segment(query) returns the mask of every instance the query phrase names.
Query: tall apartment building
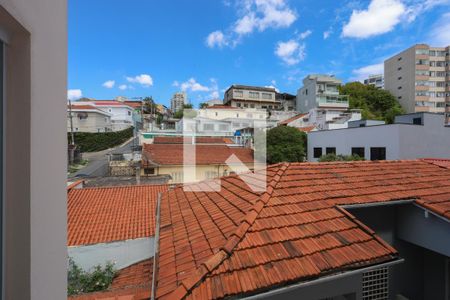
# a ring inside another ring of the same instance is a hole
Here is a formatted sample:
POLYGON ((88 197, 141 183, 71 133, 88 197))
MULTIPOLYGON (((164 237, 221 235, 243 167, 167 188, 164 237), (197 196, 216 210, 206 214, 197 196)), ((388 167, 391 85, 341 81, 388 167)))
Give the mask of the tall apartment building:
POLYGON ((187 94, 184 92, 177 92, 172 96, 171 103, 171 108, 172 112, 176 112, 182 109, 185 103, 186 105, 187 101, 187 94))
POLYGON ((423 112, 446 113, 446 124, 449 120, 450 114, 450 46, 444 47, 434 47, 424 44, 417 44, 390 58, 384 62, 385 89, 389 91, 396 97, 407 113, 423 112))
POLYGON ((332 76, 320 74, 315 74, 309 75, 303 80, 303 87, 298 90, 297 95, 297 111, 304 112, 308 112, 312 109, 321 108, 344 109, 348 109, 349 105, 349 100, 347 95, 339 95, 338 87, 342 84, 342 81, 332 76))
POLYGON ((274 88, 262 87, 239 85, 231 85, 227 90, 224 95, 224 105, 241 108, 251 108, 273 110, 271 109, 277 110, 282 108, 282 104, 276 97, 277 92, 274 88))
POLYGON ((367 85, 372 85, 379 89, 383 89, 384 87, 384 75, 382 74, 377 74, 375 75, 369 75, 369 77, 368 78, 364 80, 364 84, 367 85))

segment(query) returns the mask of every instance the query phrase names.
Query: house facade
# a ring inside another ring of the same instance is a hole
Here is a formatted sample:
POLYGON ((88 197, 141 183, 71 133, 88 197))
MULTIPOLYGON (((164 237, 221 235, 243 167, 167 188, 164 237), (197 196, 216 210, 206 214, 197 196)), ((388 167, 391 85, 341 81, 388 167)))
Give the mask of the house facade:
POLYGON ((343 129, 318 131, 312 132, 308 135, 308 161, 316 161, 323 155, 331 153, 346 155, 356 154, 368 160, 386 160, 409 159, 432 157, 441 158, 450 158, 450 127, 443 126, 444 115, 440 114, 424 113, 416 113, 396 117, 394 124, 385 124, 363 127, 355 127, 343 129))
POLYGON ((108 132, 113 131, 112 129, 111 114, 97 108, 91 105, 73 105, 68 108, 67 129, 68 133, 72 130, 72 126, 74 132, 89 132, 93 133, 102 132, 108 132))
POLYGON ((277 110, 282 108, 281 102, 276 97, 276 92, 275 88, 261 87, 241 85, 232 85, 225 91, 223 103, 228 106, 242 108, 251 108, 269 110, 277 110))
POLYGON ((136 127, 136 121, 135 114, 140 114, 134 108, 119 101, 111 100, 95 100, 91 101, 78 101, 73 104, 80 105, 92 105, 96 108, 102 111, 111 115, 111 127, 112 131, 120 131, 128 128, 133 126, 136 127))

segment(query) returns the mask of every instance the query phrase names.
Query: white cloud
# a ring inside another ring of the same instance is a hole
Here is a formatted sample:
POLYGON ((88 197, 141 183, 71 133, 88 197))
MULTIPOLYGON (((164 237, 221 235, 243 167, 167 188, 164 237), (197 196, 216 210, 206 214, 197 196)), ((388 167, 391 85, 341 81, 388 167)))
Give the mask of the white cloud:
POLYGON ((299 38, 303 40, 304 39, 305 39, 312 34, 312 31, 311 30, 307 30, 304 32, 300 33, 299 38))
POLYGON ((248 35, 256 31, 262 32, 270 28, 286 28, 292 25, 297 18, 296 12, 287 5, 287 0, 240 0, 238 3, 238 12, 239 18, 227 29, 225 34, 219 30, 210 33, 206 39, 206 43, 208 47, 212 48, 215 46, 221 47, 226 46, 234 47, 241 39, 244 35, 248 35))
POLYGON ((181 90, 184 91, 201 92, 205 92, 210 91, 210 88, 206 86, 202 85, 195 80, 193 77, 188 80, 180 84, 181 90))
POLYGON ((209 95, 210 98, 213 99, 218 99, 219 97, 219 89, 217 81, 215 78, 210 78, 211 85, 209 89, 210 89, 211 93, 209 95))
POLYGON ((145 87, 149 87, 153 85, 153 80, 151 76, 147 74, 143 74, 133 77, 126 77, 127 81, 130 82, 134 83, 138 83, 145 87))
POLYGON ((218 30, 218 31, 211 32, 206 39, 206 43, 208 47, 213 48, 216 46, 220 48, 224 46, 228 45, 227 39, 222 32, 218 30))
POLYGON ((369 75, 374 75, 383 74, 384 72, 384 63, 380 63, 376 64, 370 65, 353 70, 352 72, 355 76, 350 80, 357 81, 361 81, 361 82, 369 77, 369 75))
POLYGON ((439 19, 433 27, 431 31, 429 39, 431 44, 436 46, 440 46, 444 47, 450 45, 450 13, 446 13, 439 19))
POLYGON ((120 90, 125 90, 129 87, 125 84, 123 84, 118 87, 120 90))
POLYGON ((439 5, 446 5, 450 4, 450 0, 409 0, 410 4, 405 14, 406 15, 406 19, 409 23, 410 22, 414 21, 417 17, 418 16, 431 9, 439 5))
POLYGON ((109 81, 105 81, 102 85, 103 87, 108 88, 113 88, 115 84, 115 81, 113 80, 107 80, 109 81))
POLYGON ((399 0, 372 0, 366 10, 353 10, 352 14, 348 23, 343 26, 342 36, 356 38, 366 38, 389 32, 399 23, 406 12, 407 11, 405 5, 399 0))
POLYGON ((72 101, 78 100, 78 99, 82 98, 82 90, 80 89, 69 89, 67 92, 67 98, 72 101))
POLYGON ((332 30, 328 30, 324 32, 323 33, 323 38, 324 40, 328 39, 331 34, 332 34, 332 30))
POLYGON ((294 65, 298 63, 303 60, 304 60, 305 56, 305 45, 301 44, 297 41, 293 39, 290 40, 286 42, 278 42, 274 53, 288 65, 294 65))

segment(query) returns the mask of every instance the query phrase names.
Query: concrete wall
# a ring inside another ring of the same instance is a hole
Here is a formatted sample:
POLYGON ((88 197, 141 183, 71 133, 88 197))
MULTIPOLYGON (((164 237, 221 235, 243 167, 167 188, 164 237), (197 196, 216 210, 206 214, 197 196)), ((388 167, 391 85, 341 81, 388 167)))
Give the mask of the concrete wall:
POLYGON ((444 120, 444 115, 423 113, 424 125, 395 124, 343 129, 339 130, 318 131, 308 134, 308 161, 318 161, 313 156, 313 148, 318 147, 322 147, 325 154, 325 147, 336 147, 336 154, 351 155, 351 147, 365 147, 365 158, 370 160, 370 147, 386 147, 386 160, 425 158, 427 157, 444 158, 450 158, 450 128, 443 126, 444 120))
POLYGON ((67 1, 51 0, 0 0, 0 27, 7 37, 6 56, 5 101, 5 145, 4 234, 4 299, 66 299, 66 268, 66 202, 60 200, 66 198, 66 171, 67 139, 66 135, 67 61, 67 1))
POLYGON ((114 263, 116 269, 121 269, 143 260, 153 257, 154 249, 154 237, 145 238, 107 243, 102 243, 91 245, 68 247, 68 254, 78 266, 87 271, 92 269, 95 266, 99 264, 103 266, 107 263, 110 262, 114 263))

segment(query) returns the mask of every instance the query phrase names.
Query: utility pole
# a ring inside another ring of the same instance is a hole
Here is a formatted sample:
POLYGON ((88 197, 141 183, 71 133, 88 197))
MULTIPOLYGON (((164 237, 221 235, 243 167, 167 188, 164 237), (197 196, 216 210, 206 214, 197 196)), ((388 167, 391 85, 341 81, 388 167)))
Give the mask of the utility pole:
POLYGON ((71 135, 71 145, 75 145, 74 135, 73 128, 73 124, 72 107, 71 101, 69 98, 69 109, 70 119, 71 135))

